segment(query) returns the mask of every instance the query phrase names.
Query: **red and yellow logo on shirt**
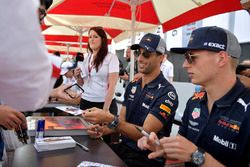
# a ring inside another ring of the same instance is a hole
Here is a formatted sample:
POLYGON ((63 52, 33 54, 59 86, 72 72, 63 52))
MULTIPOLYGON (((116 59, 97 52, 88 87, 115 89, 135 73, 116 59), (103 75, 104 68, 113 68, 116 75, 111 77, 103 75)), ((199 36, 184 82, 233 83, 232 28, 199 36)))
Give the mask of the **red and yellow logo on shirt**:
POLYGON ((204 97, 205 93, 206 92, 198 92, 197 94, 196 92, 192 98, 192 100, 198 99, 202 99, 204 97))
POLYGON ((161 109, 167 113, 169 116, 171 113, 171 109, 167 106, 163 104, 161 104, 160 106, 160 110, 161 109))

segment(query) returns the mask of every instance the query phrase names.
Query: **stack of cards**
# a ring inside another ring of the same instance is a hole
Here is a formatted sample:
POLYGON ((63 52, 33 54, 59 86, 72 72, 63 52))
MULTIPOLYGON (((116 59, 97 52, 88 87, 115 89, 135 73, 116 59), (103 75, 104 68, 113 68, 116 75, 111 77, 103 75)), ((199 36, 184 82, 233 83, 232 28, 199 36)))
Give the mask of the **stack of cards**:
POLYGON ((64 136, 60 137, 54 137, 38 138, 36 140, 34 146, 38 152, 45 151, 55 150, 68 148, 72 148, 76 146, 76 143, 74 139, 70 136, 64 136))

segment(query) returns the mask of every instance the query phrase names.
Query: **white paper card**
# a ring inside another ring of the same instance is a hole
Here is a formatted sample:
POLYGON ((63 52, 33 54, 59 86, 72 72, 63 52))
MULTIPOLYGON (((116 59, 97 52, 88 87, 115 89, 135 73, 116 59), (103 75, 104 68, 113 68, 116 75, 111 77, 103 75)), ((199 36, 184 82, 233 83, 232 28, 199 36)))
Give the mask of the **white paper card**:
POLYGON ((80 109, 72 106, 57 106, 59 107, 55 107, 58 109, 73 115, 79 115, 83 113, 83 110, 80 109))
POLYGON ((114 166, 105 164, 94 162, 86 161, 84 161, 80 163, 77 167, 91 167, 89 166, 93 167, 91 166, 96 167, 116 167, 114 166))

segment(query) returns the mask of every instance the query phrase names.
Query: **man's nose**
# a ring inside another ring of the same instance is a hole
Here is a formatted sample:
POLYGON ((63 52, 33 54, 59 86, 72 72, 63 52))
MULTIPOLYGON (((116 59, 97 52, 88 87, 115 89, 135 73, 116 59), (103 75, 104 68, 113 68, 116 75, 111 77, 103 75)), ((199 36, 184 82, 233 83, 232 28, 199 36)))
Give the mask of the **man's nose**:
POLYGON ((184 61, 182 65, 183 68, 188 68, 190 65, 186 59, 184 59, 184 61))
POLYGON ((139 62, 143 60, 145 58, 141 55, 143 54, 141 52, 137 57, 137 59, 139 62))

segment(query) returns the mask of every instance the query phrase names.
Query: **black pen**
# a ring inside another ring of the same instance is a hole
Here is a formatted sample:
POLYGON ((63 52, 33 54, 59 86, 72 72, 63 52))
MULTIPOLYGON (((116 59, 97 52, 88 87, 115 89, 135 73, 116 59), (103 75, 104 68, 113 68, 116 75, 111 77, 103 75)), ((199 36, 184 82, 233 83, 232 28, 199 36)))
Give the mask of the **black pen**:
MULTIPOLYGON (((145 136, 148 138, 149 138, 149 133, 148 133, 140 127, 136 126, 134 127, 145 136)), ((160 141, 159 140, 155 140, 155 144, 158 146, 160 146, 160 141)))
POLYGON ((84 150, 88 152, 89 150, 89 148, 77 142, 75 143, 84 150))

